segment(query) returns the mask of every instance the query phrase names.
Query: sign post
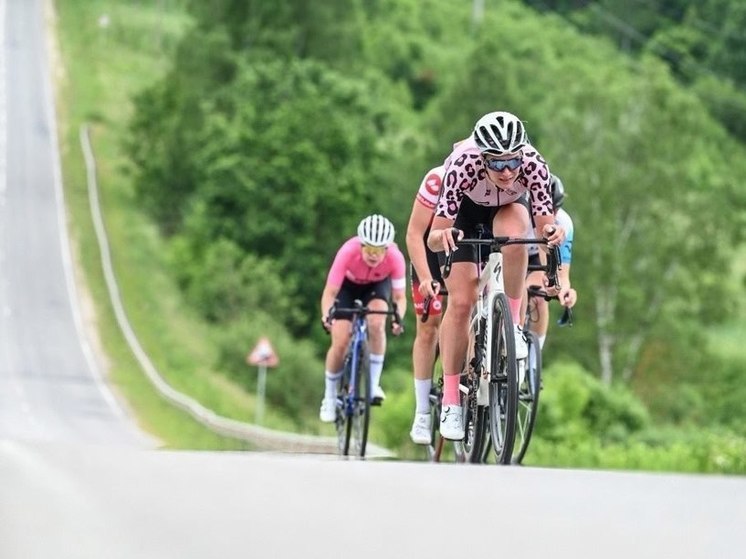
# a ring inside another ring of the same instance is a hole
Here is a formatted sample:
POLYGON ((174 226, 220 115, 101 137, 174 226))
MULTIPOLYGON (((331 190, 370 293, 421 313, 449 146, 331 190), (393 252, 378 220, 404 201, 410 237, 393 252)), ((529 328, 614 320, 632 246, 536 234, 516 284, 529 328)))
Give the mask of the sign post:
POLYGON ((279 359, 267 337, 261 337, 254 348, 247 357, 247 364, 258 366, 257 397, 257 404, 255 410, 255 422, 260 425, 263 420, 266 385, 266 379, 267 367, 276 367, 279 363, 279 359))

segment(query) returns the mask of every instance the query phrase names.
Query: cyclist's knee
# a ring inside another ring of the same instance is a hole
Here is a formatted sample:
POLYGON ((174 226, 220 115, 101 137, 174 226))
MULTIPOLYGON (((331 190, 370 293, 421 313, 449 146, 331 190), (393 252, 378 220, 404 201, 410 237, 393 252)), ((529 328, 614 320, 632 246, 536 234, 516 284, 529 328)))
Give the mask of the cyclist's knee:
POLYGON ((472 308, 476 302, 476 297, 463 296, 456 297, 452 296, 449 302, 449 306, 447 311, 452 318, 460 319, 468 319, 471 313, 472 308))
POLYGON ((419 323, 417 329, 416 336, 416 340, 424 344, 433 344, 437 341, 439 329, 437 325, 432 325, 419 323))

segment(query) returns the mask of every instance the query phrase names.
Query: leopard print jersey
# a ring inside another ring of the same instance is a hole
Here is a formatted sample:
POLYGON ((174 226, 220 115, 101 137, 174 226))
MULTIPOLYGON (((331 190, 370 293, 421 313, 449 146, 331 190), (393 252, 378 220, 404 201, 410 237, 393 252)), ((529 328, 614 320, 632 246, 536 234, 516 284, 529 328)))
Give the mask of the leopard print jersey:
POLYGON ((455 146, 452 152, 446 159, 444 164, 446 168, 441 195, 436 208, 436 215, 455 220, 459 210, 463 196, 467 196, 476 204, 493 207, 503 206, 516 201, 526 192, 530 192, 532 211, 535 216, 545 216, 554 214, 550 187, 550 171, 542 155, 531 144, 524 149, 523 162, 518 176, 510 189, 501 190, 488 178, 486 169, 480 151, 470 137, 455 146))

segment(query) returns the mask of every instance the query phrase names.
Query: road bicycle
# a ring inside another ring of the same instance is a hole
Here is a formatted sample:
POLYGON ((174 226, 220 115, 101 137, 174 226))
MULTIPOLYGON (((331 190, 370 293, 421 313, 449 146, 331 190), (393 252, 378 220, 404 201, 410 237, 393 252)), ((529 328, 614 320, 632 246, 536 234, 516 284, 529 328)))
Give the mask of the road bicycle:
POLYGON ((328 315, 330 319, 351 317, 352 334, 345 353, 343 374, 338 385, 335 424, 337 435, 339 454, 345 456, 351 455, 365 457, 370 420, 372 400, 372 389, 370 375, 370 364, 368 344, 368 327, 366 317, 371 314, 389 315, 395 323, 401 324, 401 319, 394 303, 393 309, 384 311, 370 309, 359 300, 355 300, 351 308, 338 307, 336 303, 330 310, 328 315))
MULTIPOLYGON (((516 358, 513 321, 504 288, 502 247, 516 244, 547 244, 546 239, 495 237, 487 239, 482 238, 462 239, 457 245, 471 245, 478 248, 480 276, 478 283, 478 299, 473 309, 469 329, 469 339, 460 386, 465 428, 464 447, 465 460, 476 463, 486 461, 490 447, 498 464, 510 464, 516 437, 519 399, 519 385, 523 379, 519 377, 519 364, 516 358), (480 247, 488 247, 489 253, 486 264, 482 268, 480 247)), ((559 247, 553 247, 548 252, 546 269, 550 286, 558 285, 559 247)), ((453 251, 447 255, 442 277, 447 278, 450 273, 453 251)))

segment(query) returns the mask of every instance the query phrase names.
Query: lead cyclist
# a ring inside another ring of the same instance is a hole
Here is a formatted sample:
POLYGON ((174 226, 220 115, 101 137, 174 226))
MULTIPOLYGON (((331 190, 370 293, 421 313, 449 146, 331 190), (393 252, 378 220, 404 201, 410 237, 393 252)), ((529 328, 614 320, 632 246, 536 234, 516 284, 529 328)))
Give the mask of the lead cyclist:
MULTIPOLYGON (((499 111, 486 114, 477 121, 470 137, 457 145, 445 161, 444 183, 427 243, 430 250, 446 253, 455 252, 451 272, 445 283, 450 297, 441 323, 440 346, 444 375, 443 409, 439 432, 445 439, 462 440, 465 433, 459 391, 459 372, 467 351, 470 312, 477 299, 478 270, 476 266, 477 252, 470 247, 457 247, 456 241, 465 236, 475 236, 477 223, 488 222, 495 236, 523 237, 530 224, 529 211, 533 214, 536 236, 548 240, 549 247, 561 245, 565 237, 564 228, 555 222, 549 182, 550 172, 545 160, 529 141, 523 122, 512 113, 499 111), (530 207, 526 195, 527 191, 530 195, 530 207)), ((528 258, 526 245, 516 244, 504 247, 503 254, 505 289, 513 318, 517 358, 526 358, 528 351, 520 324, 521 303, 525 290, 525 280, 528 258)))

